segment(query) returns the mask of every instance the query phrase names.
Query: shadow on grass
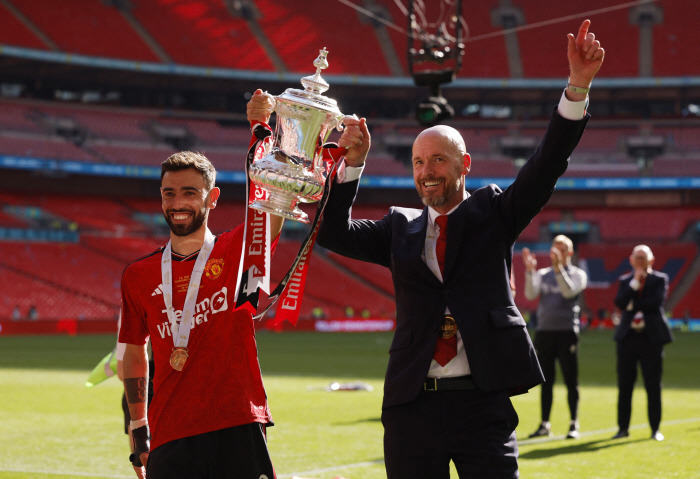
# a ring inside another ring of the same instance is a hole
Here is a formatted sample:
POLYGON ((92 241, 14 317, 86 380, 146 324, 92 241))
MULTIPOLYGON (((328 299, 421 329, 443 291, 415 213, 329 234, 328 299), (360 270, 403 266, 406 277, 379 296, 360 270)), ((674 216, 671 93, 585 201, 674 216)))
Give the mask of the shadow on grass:
POLYGON ((381 418, 380 417, 377 417, 373 418, 369 418, 359 419, 354 421, 340 422, 333 423, 334 426, 344 426, 355 425, 365 423, 374 423, 381 422, 381 418))
POLYGON ((553 448, 532 450, 518 456, 525 459, 542 459, 567 454, 588 453, 610 448, 630 445, 639 442, 648 441, 651 439, 638 439, 621 441, 608 439, 601 439, 603 440, 592 441, 585 443, 568 444, 563 446, 553 448))

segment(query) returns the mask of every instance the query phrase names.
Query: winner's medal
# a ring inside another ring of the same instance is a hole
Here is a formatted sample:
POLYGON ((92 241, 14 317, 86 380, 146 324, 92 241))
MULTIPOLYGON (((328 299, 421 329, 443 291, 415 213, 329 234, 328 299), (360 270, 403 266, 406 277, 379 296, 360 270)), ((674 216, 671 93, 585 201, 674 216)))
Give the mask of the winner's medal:
POLYGON ((440 337, 444 339, 448 339, 452 337, 456 334, 457 330, 457 326, 455 321, 453 317, 449 316, 445 316, 440 328, 440 337))
POLYGON ((171 244, 170 240, 164 249, 161 264, 162 288, 167 315, 170 322, 174 346, 170 359, 170 364, 176 372, 182 370, 189 356, 187 348, 201 279, 206 263, 215 244, 215 237, 207 228, 204 243, 197 257, 190 279, 186 297, 179 326, 176 320, 173 308, 172 281, 173 283, 172 272, 171 244))
POLYGON ((178 371, 182 370, 186 361, 188 357, 188 352, 187 348, 174 348, 170 358, 170 363, 173 368, 178 371))

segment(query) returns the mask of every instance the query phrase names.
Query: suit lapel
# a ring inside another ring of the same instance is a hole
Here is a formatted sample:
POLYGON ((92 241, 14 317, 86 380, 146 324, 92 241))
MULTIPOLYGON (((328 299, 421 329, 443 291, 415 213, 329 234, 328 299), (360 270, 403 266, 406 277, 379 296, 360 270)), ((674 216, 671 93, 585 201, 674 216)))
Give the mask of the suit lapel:
POLYGON ((456 262, 462 240, 464 235, 469 204, 469 193, 466 198, 457 209, 448 216, 447 241, 445 256, 445 265, 443 283, 449 275, 456 262))

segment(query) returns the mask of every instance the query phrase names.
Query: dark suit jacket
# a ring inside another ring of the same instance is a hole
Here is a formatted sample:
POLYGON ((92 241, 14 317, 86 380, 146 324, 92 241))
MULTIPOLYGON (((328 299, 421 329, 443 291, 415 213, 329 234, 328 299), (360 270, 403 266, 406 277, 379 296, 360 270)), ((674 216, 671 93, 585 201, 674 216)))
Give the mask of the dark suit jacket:
POLYGON ((664 311, 663 305, 667 296, 669 279, 667 274, 653 270, 647 277, 641 292, 633 290, 629 285, 635 274, 629 273, 619 277, 619 287, 614 303, 622 312, 620 323, 616 328, 614 340, 619 342, 625 339, 631 332, 631 323, 636 313, 640 311, 643 313, 645 326, 643 332, 651 343, 666 344, 673 340, 672 332, 664 311), (632 300, 632 310, 626 310, 632 300))
POLYGON ((569 157, 584 130, 588 117, 578 121, 565 120, 555 111, 541 145, 520 171, 514 183, 503 191, 493 184, 476 190, 449 216, 444 281, 440 282, 422 260, 428 222, 428 210, 392 207, 382 221, 351 220, 351 211, 359 181, 334 185, 318 237, 320 245, 345 256, 386 266, 392 271, 397 307, 397 327, 390 349, 390 358, 385 380, 383 408, 408 402, 417 397, 428 372, 441 322, 447 306, 458 324, 475 383, 480 389, 490 391, 521 388, 521 393, 542 382, 543 377, 523 319, 515 305, 509 285, 513 245, 519 235, 550 198, 558 177, 566 171, 569 157))

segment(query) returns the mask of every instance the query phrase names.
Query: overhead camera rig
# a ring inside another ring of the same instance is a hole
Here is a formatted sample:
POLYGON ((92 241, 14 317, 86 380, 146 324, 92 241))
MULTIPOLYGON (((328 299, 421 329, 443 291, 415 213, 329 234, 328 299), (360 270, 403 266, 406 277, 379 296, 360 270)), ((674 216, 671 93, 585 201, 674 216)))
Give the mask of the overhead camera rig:
MULTIPOLYGON (((442 95, 441 85, 452 82, 461 67, 464 51, 463 36, 465 24, 461 14, 461 0, 442 0, 439 5, 438 20, 432 23, 427 21, 428 13, 435 13, 426 11, 426 3, 422 0, 409 0, 408 9, 408 26, 410 34, 408 45, 408 68, 416 86, 423 87, 427 86, 430 90, 430 96, 420 102, 417 107, 416 118, 421 125, 432 126, 453 116, 455 111, 442 95)), ((431 7, 437 5, 431 2, 431 7)))

